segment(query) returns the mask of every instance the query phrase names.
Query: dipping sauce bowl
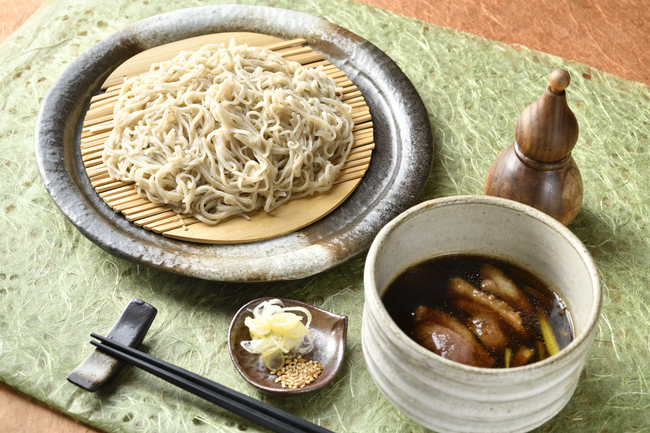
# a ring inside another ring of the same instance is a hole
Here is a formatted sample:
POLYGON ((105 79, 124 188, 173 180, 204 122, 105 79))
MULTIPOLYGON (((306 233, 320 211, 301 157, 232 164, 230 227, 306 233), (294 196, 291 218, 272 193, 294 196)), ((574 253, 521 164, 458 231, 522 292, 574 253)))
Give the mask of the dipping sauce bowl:
POLYGON ((364 275, 365 297, 362 325, 362 346, 368 369, 377 386, 388 400, 405 415, 424 426, 438 432, 522 432, 532 430, 552 418, 567 404, 574 392, 596 333, 601 306, 601 285, 597 269, 585 246, 570 230, 554 219, 536 209, 510 200, 485 196, 459 196, 424 202, 402 213, 382 229, 372 244, 366 260, 364 275), (489 256, 518 265, 532 273, 553 287, 564 301, 572 317, 575 335, 573 341, 557 354, 538 362, 515 368, 482 368, 464 365, 441 357, 419 345, 398 327, 389 315, 381 299, 391 282, 409 267, 437 256, 457 253, 489 256))

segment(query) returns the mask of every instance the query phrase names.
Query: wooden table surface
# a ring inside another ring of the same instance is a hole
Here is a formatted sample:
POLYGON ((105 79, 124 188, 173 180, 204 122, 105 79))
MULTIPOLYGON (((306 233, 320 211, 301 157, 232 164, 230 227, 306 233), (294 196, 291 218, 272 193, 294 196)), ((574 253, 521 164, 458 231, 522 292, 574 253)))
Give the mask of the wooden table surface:
MULTIPOLYGON (((514 0, 507 2, 496 0, 360 0, 366 3, 427 22, 510 44, 517 44, 579 62, 627 79, 650 85, 650 0, 514 0)), ((0 433, 56 433, 88 433, 97 431, 0 382, 0 433)), ((43 4, 44 0, 0 0, 0 43, 15 31, 43 4)))

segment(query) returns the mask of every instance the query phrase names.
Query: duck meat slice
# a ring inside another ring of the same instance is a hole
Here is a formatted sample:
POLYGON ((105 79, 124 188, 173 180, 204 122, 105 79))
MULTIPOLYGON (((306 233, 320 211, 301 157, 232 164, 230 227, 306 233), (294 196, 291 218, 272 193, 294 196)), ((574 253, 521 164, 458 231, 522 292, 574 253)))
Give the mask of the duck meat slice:
POLYGON ((464 364, 479 367, 490 367, 494 361, 490 362, 478 355, 473 345, 459 334, 452 330, 434 322, 425 322, 419 324, 415 327, 413 335, 416 342, 431 351, 447 359, 464 364))
POLYGON ((475 339, 474 335, 466 325, 446 311, 436 308, 420 306, 415 309, 415 324, 432 321, 455 331, 469 341, 474 341, 475 339))
POLYGON ((491 309, 465 298, 455 298, 450 302, 456 307, 467 313, 468 316, 465 322, 469 330, 475 335, 488 350, 495 354, 502 355, 508 343, 508 339, 505 334, 502 328, 502 321, 495 311, 491 309))
POLYGON ((502 270, 485 262, 482 266, 479 272, 479 276, 484 280, 481 283, 481 289, 497 296, 504 300, 516 309, 530 317, 534 315, 535 311, 529 300, 510 278, 508 278, 502 270))
POLYGON ((505 323, 510 326, 513 331, 523 338, 527 337, 527 331, 523 325, 521 316, 513 307, 493 294, 488 293, 478 289, 462 278, 454 277, 449 280, 448 287, 451 293, 457 296, 462 297, 494 310, 505 323))
POLYGON ((449 359, 469 365, 480 367, 491 367, 495 361, 477 340, 469 328, 449 313, 438 309, 419 305, 415 312, 415 320, 416 326, 412 334, 415 341, 430 350, 449 359), (462 341, 457 339, 462 337, 462 341), (455 343, 455 347, 451 347, 455 343))
POLYGON ((516 367, 520 366, 525 365, 531 360, 535 353, 535 350, 525 346, 521 346, 513 356, 510 367, 516 367))

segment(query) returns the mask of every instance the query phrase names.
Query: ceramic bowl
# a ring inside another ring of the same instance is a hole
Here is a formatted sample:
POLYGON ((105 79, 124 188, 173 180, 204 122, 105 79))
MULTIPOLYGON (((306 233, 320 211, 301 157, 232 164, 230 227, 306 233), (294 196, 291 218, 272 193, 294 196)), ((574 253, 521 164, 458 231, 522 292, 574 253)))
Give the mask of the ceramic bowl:
POLYGON ((347 317, 333 313, 299 301, 287 299, 267 297, 254 300, 245 305, 240 309, 232 320, 229 332, 229 347, 231 358, 237 370, 248 383, 267 393, 284 396, 300 395, 316 391, 326 387, 336 376, 343 364, 347 333, 347 317), (310 312, 312 319, 309 330, 314 337, 314 348, 312 352, 303 356, 306 360, 316 360, 323 365, 323 371, 317 379, 303 388, 282 388, 279 384, 274 382, 276 376, 270 374, 259 355, 247 352, 241 345, 242 341, 251 339, 248 328, 244 323, 246 317, 253 317, 252 310, 261 303, 273 299, 280 299, 286 307, 304 307, 310 312))
POLYGON ((428 201, 412 208, 401 214, 382 229, 372 244, 368 254, 364 273, 365 299, 362 324, 362 346, 368 369, 377 386, 388 400, 408 417, 426 427, 439 432, 521 432, 531 430, 553 417, 564 407, 574 393, 589 350, 594 339, 601 305, 601 286, 597 269, 586 248, 572 232, 554 219, 531 207, 501 198, 478 196, 461 196, 428 201), (383 305, 381 297, 392 281, 407 268, 436 256, 454 253, 476 254, 495 257, 521 266, 556 288, 572 316, 575 334, 574 340, 557 354, 542 361, 520 367, 496 369, 472 367, 445 359, 419 345, 398 328, 383 305))

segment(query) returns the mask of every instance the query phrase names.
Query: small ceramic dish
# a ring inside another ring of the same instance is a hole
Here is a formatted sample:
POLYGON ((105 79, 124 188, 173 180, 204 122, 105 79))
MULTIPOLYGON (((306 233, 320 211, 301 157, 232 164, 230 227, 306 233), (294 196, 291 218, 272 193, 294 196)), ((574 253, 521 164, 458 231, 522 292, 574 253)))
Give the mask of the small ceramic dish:
POLYGON ((343 362, 347 335, 347 317, 335 314, 299 301, 280 298, 267 297, 254 300, 243 306, 236 314, 231 323, 228 336, 230 356, 236 368, 246 381, 266 393, 285 396, 300 395, 320 390, 329 384, 339 372, 343 362), (281 387, 280 383, 274 383, 277 376, 270 373, 259 355, 247 352, 241 345, 242 341, 251 339, 248 327, 244 323, 246 317, 252 317, 252 310, 261 303, 273 299, 280 299, 286 307, 303 307, 311 313, 312 319, 309 330, 314 337, 314 350, 301 357, 308 361, 313 360, 320 362, 324 368, 318 379, 302 388, 291 389, 281 387))

